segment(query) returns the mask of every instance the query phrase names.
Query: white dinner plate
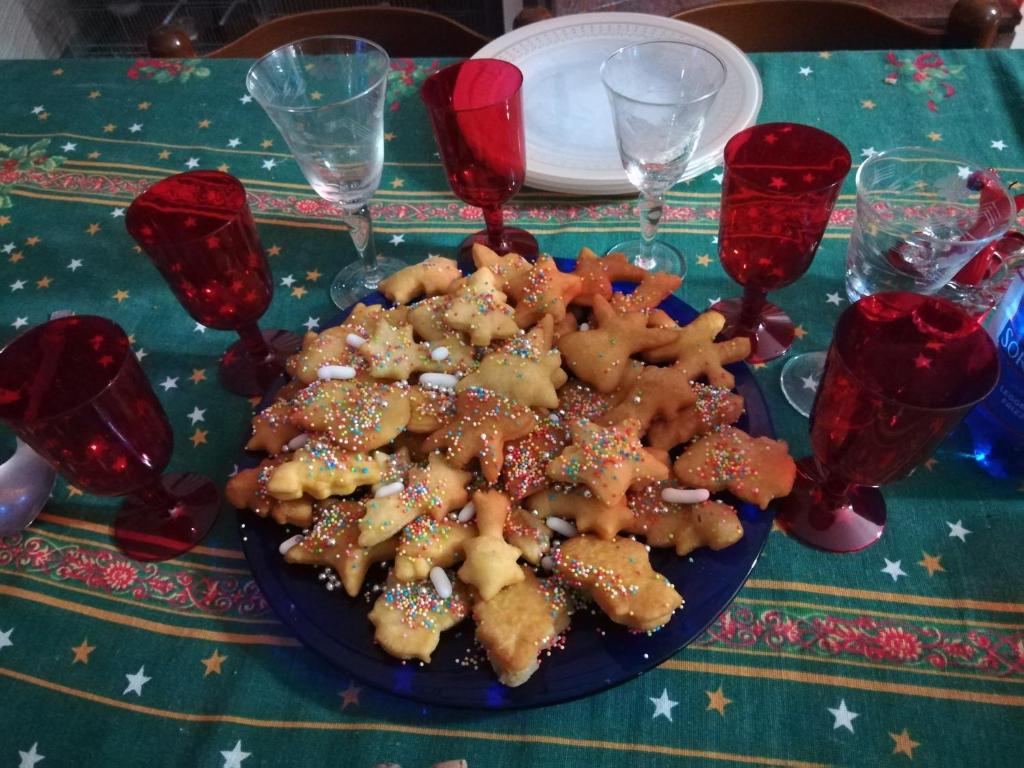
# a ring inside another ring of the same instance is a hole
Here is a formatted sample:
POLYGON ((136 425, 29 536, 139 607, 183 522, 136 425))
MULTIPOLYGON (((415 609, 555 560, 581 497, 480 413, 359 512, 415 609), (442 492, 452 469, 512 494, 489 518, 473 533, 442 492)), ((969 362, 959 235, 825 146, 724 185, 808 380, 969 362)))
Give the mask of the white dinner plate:
POLYGON ((539 189, 578 195, 610 195, 636 192, 625 176, 616 144, 610 108, 600 76, 600 65, 613 51, 632 43, 659 40, 681 41, 699 45, 716 54, 726 66, 727 78, 711 110, 703 135, 683 179, 695 177, 721 163, 724 147, 730 137, 755 122, 762 100, 762 86, 757 70, 739 48, 725 38, 699 26, 664 17, 638 13, 601 12, 571 15, 529 24, 491 42, 475 54, 474 58, 498 58, 515 64, 524 72, 523 101, 527 149, 526 184, 539 189))

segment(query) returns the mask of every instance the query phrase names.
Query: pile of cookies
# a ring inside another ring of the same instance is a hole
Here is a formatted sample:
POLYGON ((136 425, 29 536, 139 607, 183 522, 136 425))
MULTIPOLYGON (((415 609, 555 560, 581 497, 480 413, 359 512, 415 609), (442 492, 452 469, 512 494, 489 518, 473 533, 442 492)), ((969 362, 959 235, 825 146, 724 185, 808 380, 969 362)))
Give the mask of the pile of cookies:
POLYGON ((643 271, 618 253, 601 258, 584 248, 569 274, 544 255, 534 262, 475 246, 475 272, 464 277, 451 259, 432 257, 391 276, 380 285, 393 307, 357 305, 341 325, 307 336, 287 366, 293 380, 280 390, 274 403, 254 417, 248 449, 268 455, 258 466, 232 477, 226 491, 232 504, 303 531, 280 545, 286 562, 331 567, 344 590, 355 598, 374 562, 392 564, 369 613, 378 644, 393 657, 429 661, 442 633, 472 614, 477 637, 503 684, 520 686, 537 668, 540 657, 569 627, 571 607, 587 597, 616 623, 650 633, 664 625, 684 601, 673 585, 649 565, 650 547, 672 547, 681 556, 703 546, 720 549, 739 541, 744 532, 733 507, 710 496, 723 490, 762 507, 790 490, 796 470, 784 442, 751 437, 733 426, 744 410, 727 365, 750 354, 746 338, 715 343, 725 319, 708 311, 683 328, 656 307, 681 284, 677 276, 643 271), (637 284, 632 294, 612 292, 617 280, 637 284))

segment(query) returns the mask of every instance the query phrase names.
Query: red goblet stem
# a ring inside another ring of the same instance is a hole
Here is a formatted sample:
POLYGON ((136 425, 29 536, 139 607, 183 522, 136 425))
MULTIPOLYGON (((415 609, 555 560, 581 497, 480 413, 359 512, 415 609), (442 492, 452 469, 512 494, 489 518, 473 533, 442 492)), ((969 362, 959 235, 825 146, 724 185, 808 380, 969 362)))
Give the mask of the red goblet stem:
POLYGON ((753 335, 759 324, 762 312, 767 302, 767 293, 747 286, 744 290, 741 312, 738 323, 739 335, 753 335))
POLYGON ((495 251, 501 253, 504 249, 504 220, 502 210, 500 206, 488 207, 483 209, 485 224, 491 246, 495 251))
POLYGON ((253 361, 258 363, 268 361, 272 358, 273 354, 266 342, 256 322, 252 322, 238 328, 237 331, 242 340, 250 357, 253 361))

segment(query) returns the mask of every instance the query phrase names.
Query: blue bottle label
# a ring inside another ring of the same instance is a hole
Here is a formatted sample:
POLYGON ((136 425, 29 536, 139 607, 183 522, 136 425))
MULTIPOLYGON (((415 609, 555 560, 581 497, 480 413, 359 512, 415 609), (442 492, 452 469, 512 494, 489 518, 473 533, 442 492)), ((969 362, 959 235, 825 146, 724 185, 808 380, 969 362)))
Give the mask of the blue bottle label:
POLYGON ((984 403, 985 408, 1010 431, 1018 433, 1024 438, 1024 300, 1018 306, 1014 315, 1010 317, 996 335, 1001 367, 1000 379, 994 391, 984 403))

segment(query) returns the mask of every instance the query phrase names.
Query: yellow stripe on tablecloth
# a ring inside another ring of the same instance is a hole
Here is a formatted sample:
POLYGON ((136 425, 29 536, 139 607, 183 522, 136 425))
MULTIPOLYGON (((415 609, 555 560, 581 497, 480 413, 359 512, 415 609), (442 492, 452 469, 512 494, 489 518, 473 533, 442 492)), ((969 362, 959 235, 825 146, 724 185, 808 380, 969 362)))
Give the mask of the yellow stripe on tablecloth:
POLYGON ((1024 677, 1015 677, 994 675, 974 674, 957 670, 913 667, 908 665, 886 664, 815 655, 809 652, 803 653, 759 649, 709 645, 696 642, 689 647, 687 652, 696 651, 745 655, 763 658, 782 658, 858 668, 873 669, 899 673, 917 674, 1014 684, 1024 684, 1024 677))
POLYGON ((357 732, 361 731, 401 733, 415 735, 490 741, 516 742, 663 755, 674 757, 690 757, 784 768, 824 768, 822 764, 780 758, 693 749, 654 744, 616 742, 603 740, 572 738, 542 734, 499 733, 466 729, 425 727, 383 722, 292 721, 255 718, 226 714, 191 713, 158 708, 115 699, 79 689, 0 666, 0 676, 66 695, 111 707, 170 720, 207 723, 228 723, 259 728, 326 731, 357 732))
POLYGON ((970 609, 1009 613, 1024 613, 1024 604, 981 600, 969 598, 944 598, 903 593, 895 593, 791 581, 786 581, 752 578, 745 583, 745 588, 752 589, 784 590, 879 601, 883 602, 906 603, 923 606, 959 609, 970 609))
MULTIPOLYGON (((36 519, 46 522, 67 527, 103 534, 109 536, 113 536, 113 530, 110 526, 77 519, 48 512, 42 512, 36 519)), ((215 548, 202 545, 198 545, 189 550, 189 554, 197 554, 241 560, 245 559, 244 553, 240 550, 215 548)))
POLYGON ((790 670, 678 660, 673 659, 662 663, 661 668, 674 671, 693 672, 739 677, 779 680, 815 685, 822 685, 885 693, 890 693, 935 699, 959 701, 1017 707, 1024 707, 1024 696, 995 694, 961 689, 955 689, 854 678, 841 675, 831 675, 790 670))
POLYGON ((226 643, 296 647, 302 644, 294 638, 275 635, 234 633, 170 625, 113 612, 64 600, 45 594, 23 589, 0 583, 0 595, 6 595, 38 603, 101 620, 153 633, 198 640, 226 643))
POLYGON ((198 619, 232 623, 272 625, 284 629, 280 621, 275 618, 258 619, 198 613, 176 610, 160 605, 155 605, 121 597, 98 590, 91 590, 62 582, 55 581, 32 574, 16 571, 3 571, 0 575, 5 576, 11 576, 21 579, 38 583, 55 588, 60 591, 66 591, 84 595, 101 600, 128 605, 141 610, 149 610, 190 619, 198 619))
POLYGON ((758 599, 746 597, 741 593, 735 600, 734 604, 770 607, 774 608, 783 607, 801 608, 823 612, 836 612, 909 621, 919 625, 940 624, 949 624, 971 628, 982 628, 1005 629, 1015 631, 1024 631, 1024 624, 986 621, 956 617, 952 618, 896 613, 853 606, 840 606, 798 601, 758 599))

